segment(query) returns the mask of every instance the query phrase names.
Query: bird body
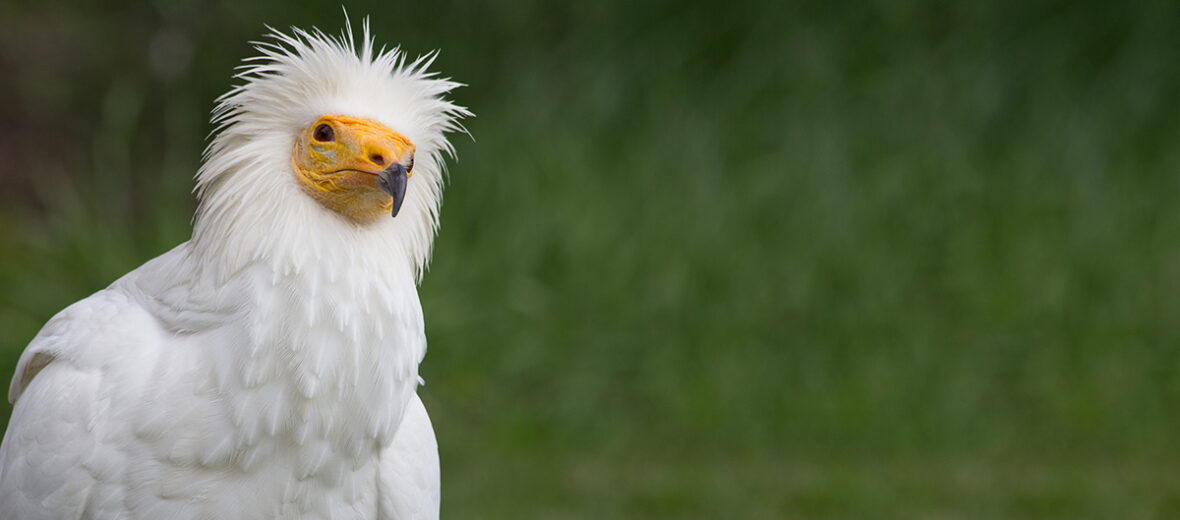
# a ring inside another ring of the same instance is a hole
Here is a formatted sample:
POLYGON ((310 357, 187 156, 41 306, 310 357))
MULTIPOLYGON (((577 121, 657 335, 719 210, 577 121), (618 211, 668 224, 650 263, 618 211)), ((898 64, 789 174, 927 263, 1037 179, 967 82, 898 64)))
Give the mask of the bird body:
POLYGON ((470 113, 441 97, 457 85, 426 72, 430 58, 408 63, 398 51, 374 53, 366 22, 362 46, 357 50, 351 31, 338 38, 298 31, 292 36, 277 33, 240 77, 247 81, 221 99, 213 120, 219 127, 197 176, 199 202, 192 238, 53 317, 23 353, 8 395, 15 408, 0 451, 0 519, 436 518, 439 513, 438 451, 430 421, 417 394, 418 366, 426 350, 423 315, 416 290, 436 228, 442 181, 442 154, 451 152, 444 133, 459 129, 457 119, 470 113))

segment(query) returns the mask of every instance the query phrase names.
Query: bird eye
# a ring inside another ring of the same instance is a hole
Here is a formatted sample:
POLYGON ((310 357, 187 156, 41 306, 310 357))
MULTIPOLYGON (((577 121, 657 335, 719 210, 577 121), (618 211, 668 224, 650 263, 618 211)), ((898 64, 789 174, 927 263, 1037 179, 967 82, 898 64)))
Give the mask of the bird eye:
POLYGON ((414 156, 410 155, 409 159, 407 162, 406 166, 405 166, 407 173, 412 172, 412 170, 414 166, 414 156))
POLYGON ((316 141, 325 142, 329 142, 334 140, 334 132, 331 126, 327 124, 320 124, 315 129, 313 133, 313 137, 316 141))

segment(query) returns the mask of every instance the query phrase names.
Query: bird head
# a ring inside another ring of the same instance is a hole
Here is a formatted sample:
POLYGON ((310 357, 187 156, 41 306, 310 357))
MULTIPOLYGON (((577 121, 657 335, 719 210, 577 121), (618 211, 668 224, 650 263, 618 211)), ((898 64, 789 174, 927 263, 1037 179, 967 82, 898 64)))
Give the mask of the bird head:
POLYGON ((249 262, 269 261, 281 272, 299 271, 310 264, 333 265, 356 258, 408 266, 420 276, 428 259, 438 222, 445 167, 443 155, 454 155, 446 133, 464 130, 458 121, 472 113, 445 98, 459 84, 428 70, 437 56, 434 52, 410 61, 398 48, 376 50, 365 19, 362 38, 354 38, 350 23, 339 37, 296 29, 290 34, 273 31, 255 47, 261 55, 247 59, 235 77, 243 82, 220 98, 211 118, 216 128, 197 175, 198 210, 194 218, 193 249, 205 256, 200 260, 228 276, 249 262))

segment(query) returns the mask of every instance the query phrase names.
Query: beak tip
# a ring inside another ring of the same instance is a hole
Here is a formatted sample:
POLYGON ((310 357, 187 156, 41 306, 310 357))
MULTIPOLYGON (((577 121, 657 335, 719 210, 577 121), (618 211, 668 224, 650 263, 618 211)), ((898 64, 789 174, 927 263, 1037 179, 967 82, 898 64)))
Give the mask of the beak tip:
POLYGON ((393 201, 391 213, 391 217, 396 217, 404 201, 407 183, 407 171, 403 165, 396 163, 381 172, 378 181, 380 188, 392 197, 393 201))

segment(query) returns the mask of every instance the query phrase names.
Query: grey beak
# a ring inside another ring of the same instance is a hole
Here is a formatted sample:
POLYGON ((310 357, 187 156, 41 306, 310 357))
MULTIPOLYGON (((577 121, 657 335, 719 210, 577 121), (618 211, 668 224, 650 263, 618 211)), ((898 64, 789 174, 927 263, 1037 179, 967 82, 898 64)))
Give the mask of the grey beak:
POLYGON ((407 170, 401 163, 393 163, 379 174, 378 182, 381 189, 393 198, 393 203, 391 216, 396 217, 399 212, 404 200, 407 184, 407 170))

